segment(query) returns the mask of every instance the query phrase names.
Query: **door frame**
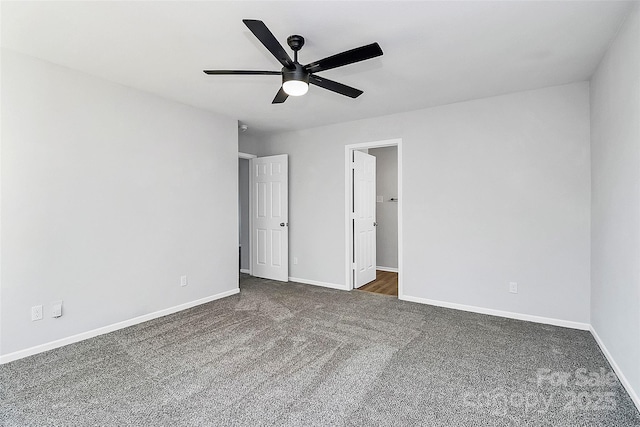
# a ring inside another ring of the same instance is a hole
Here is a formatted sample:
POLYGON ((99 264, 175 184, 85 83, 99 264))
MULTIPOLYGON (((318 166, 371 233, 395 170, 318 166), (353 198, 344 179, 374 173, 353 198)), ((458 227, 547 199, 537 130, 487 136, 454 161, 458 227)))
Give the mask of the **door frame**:
POLYGON ((353 248, 354 244, 353 239, 352 224, 350 208, 353 198, 353 191, 351 166, 352 160, 352 152, 356 150, 387 147, 393 146, 397 146, 398 170, 398 276, 398 299, 402 299, 404 295, 403 290, 403 224, 403 216, 402 175, 402 138, 392 139, 368 142, 345 145, 345 206, 344 210, 345 214, 345 277, 346 289, 350 290, 354 289, 354 281, 352 260, 353 248))
MULTIPOLYGON (((253 202, 251 180, 251 167, 249 167, 249 175, 248 179, 249 185, 248 191, 249 199, 249 203, 248 207, 249 211, 249 240, 248 245, 250 246, 246 249, 249 251, 249 263, 248 274, 253 276, 252 265, 252 224, 252 214, 251 216, 253 202)), ((238 158, 250 161, 251 159, 259 157, 256 155, 242 152, 238 152, 238 158)), ((238 187, 237 192, 239 196, 239 180, 238 182, 238 187)), ((238 239, 238 245, 240 245, 240 241, 238 239)), ((238 217, 240 216, 240 212, 238 212, 238 217)))

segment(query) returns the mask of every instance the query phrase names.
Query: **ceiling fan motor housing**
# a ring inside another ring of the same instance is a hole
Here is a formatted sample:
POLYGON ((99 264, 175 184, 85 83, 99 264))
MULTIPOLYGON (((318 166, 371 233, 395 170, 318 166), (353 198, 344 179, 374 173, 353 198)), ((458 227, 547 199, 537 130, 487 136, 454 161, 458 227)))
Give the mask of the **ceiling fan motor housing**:
POLYGON ((309 74, 300 63, 293 63, 295 68, 291 69, 284 67, 282 69, 282 80, 283 84, 286 82, 291 80, 302 81, 308 84, 309 82, 309 74))

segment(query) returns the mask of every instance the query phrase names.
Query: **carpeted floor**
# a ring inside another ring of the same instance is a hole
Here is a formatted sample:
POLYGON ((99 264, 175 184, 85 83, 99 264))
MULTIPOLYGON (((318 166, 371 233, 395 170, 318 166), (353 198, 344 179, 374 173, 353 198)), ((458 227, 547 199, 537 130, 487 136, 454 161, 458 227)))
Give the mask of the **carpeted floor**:
POLYGON ((257 426, 261 425, 300 426, 640 426, 640 415, 588 332, 512 320, 416 304, 364 292, 345 292, 294 283, 284 284, 242 276, 240 294, 99 337, 0 366, 0 426, 257 426))

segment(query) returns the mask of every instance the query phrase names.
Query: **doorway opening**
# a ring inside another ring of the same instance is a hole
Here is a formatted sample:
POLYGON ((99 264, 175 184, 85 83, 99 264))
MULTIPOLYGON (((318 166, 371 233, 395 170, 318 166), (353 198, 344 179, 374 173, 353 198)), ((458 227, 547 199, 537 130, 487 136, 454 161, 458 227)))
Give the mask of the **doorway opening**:
POLYGON ((251 198, 250 171, 250 159, 258 157, 254 155, 238 152, 238 212, 239 256, 239 268, 241 273, 247 274, 251 274, 251 247, 250 226, 251 198))
POLYGON ((395 280, 397 276, 397 294, 400 299, 403 295, 403 285, 402 266, 403 262, 402 239, 402 139, 394 139, 349 145, 345 146, 345 274, 347 289, 359 289, 394 295, 395 280), (375 180, 383 184, 371 187, 371 167, 375 172, 375 180), (391 159, 397 159, 394 167, 389 167, 391 159), (375 168, 378 159, 383 168, 375 168), (395 179, 390 179, 389 172, 395 173, 395 179), (397 183, 397 188, 392 188, 397 183), (374 212, 371 217, 372 208, 374 212))

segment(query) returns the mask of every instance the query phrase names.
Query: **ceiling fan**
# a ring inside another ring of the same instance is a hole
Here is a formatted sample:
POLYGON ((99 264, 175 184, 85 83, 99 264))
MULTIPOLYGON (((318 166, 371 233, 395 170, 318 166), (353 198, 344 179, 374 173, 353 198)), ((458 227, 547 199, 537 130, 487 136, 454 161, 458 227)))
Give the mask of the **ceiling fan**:
POLYGON ((294 53, 293 61, 282 46, 262 21, 245 19, 244 23, 249 29, 283 66, 281 71, 235 70, 204 70, 204 73, 212 75, 282 75, 282 85, 272 102, 273 104, 285 102, 288 96, 302 96, 308 91, 308 85, 313 84, 320 87, 352 98, 356 98, 363 93, 361 90, 318 76, 315 73, 381 56, 383 53, 378 43, 374 43, 353 49, 304 65, 298 63, 298 51, 304 46, 304 38, 299 35, 288 36, 287 43, 294 53))

